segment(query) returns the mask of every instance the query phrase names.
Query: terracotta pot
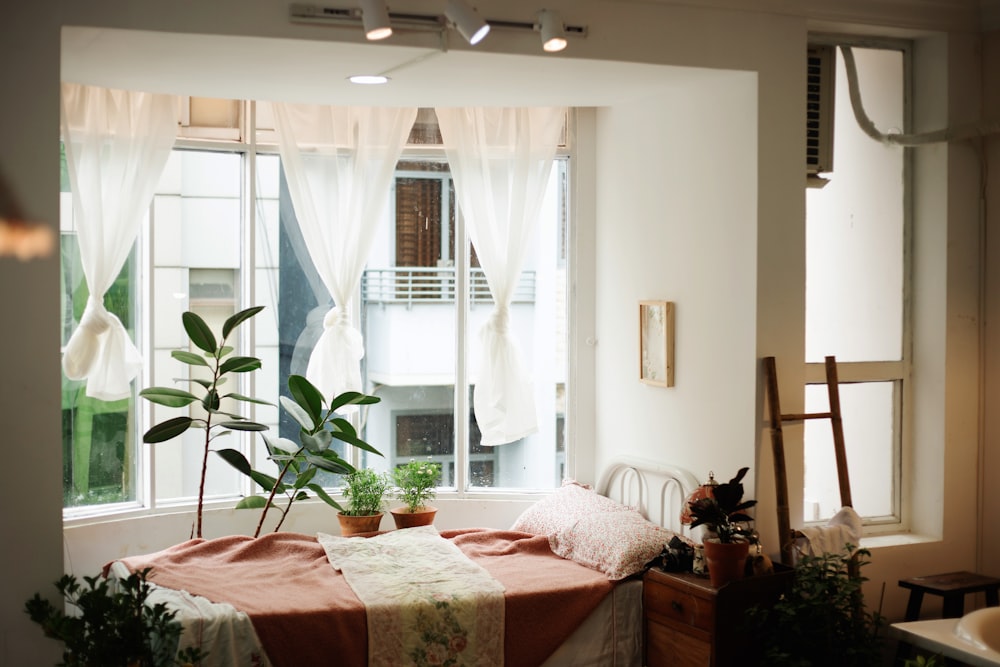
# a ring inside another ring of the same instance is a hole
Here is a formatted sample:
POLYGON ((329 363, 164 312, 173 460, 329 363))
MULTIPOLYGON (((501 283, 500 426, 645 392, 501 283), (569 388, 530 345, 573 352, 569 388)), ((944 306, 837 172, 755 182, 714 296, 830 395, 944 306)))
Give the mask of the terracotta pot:
POLYGON ((338 517, 342 536, 348 536, 363 533, 372 533, 378 531, 384 513, 372 515, 352 516, 338 513, 338 517))
POLYGON ((431 506, 424 506, 411 513, 407 507, 394 508, 390 510, 394 520, 397 529, 428 525, 434 524, 433 523, 437 509, 431 506))
POLYGON ((734 580, 743 579, 746 561, 749 551, 749 542, 741 541, 730 543, 722 543, 715 539, 709 539, 704 542, 704 553, 712 586, 718 588, 734 580))

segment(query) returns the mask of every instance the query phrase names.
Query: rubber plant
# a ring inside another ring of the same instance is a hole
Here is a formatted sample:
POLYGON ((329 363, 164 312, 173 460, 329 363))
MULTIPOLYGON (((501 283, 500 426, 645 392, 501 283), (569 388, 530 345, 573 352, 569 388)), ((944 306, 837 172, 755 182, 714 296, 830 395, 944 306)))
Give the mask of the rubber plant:
POLYGON ((185 389, 156 386, 141 390, 140 396, 156 404, 172 408, 180 408, 199 403, 204 412, 204 416, 185 415, 172 418, 155 425, 144 433, 143 442, 153 444, 172 440, 192 428, 204 430, 204 445, 197 501, 196 523, 192 530, 192 537, 202 538, 203 501, 209 454, 214 439, 234 431, 265 431, 268 427, 236 413, 221 410, 222 400, 229 399, 239 402, 274 405, 268 402, 233 392, 222 394, 219 388, 234 374, 247 373, 261 368, 261 360, 256 357, 233 355, 234 348, 226 343, 239 326, 263 310, 261 305, 240 311, 227 319, 218 338, 202 318, 191 311, 182 313, 182 324, 193 346, 201 350, 201 354, 185 350, 175 350, 171 352, 173 358, 193 368, 190 378, 174 380, 199 386, 203 390, 199 396, 185 389), (197 369, 203 369, 208 372, 209 378, 196 377, 197 369))
POLYGON ((252 495, 242 499, 237 505, 238 509, 263 508, 254 536, 259 536, 268 510, 276 506, 282 515, 273 531, 279 530, 294 502, 308 498, 310 490, 328 505, 342 511, 341 505, 325 491, 321 485, 313 481, 317 473, 323 471, 344 475, 352 474, 356 469, 330 446, 336 440, 382 457, 380 452, 362 439, 349 421, 337 413, 347 406, 375 404, 381 399, 358 392, 344 392, 326 401, 320 391, 302 375, 289 375, 288 388, 291 396, 280 396, 279 402, 300 427, 298 444, 289 439, 262 434, 269 453, 268 458, 279 467, 278 477, 253 469, 243 453, 233 449, 221 449, 217 453, 239 471, 248 476, 265 491, 267 495, 252 495), (274 499, 280 494, 287 500, 283 506, 278 506, 274 499))

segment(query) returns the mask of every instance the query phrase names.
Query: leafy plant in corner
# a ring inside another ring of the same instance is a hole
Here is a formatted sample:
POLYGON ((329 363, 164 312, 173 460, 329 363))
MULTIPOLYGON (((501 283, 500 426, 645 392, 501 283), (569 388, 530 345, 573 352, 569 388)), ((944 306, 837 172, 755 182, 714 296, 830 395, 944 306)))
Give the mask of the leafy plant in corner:
POLYGON ((393 471, 393 481, 396 488, 395 495, 405 503, 409 512, 413 513, 425 506, 426 502, 436 497, 436 487, 441 475, 441 463, 411 460, 405 464, 396 467, 393 471))
POLYGON ((854 550, 849 544, 841 554, 826 553, 818 556, 802 555, 795 568, 792 586, 772 607, 754 607, 749 610, 748 617, 763 651, 763 665, 804 667, 868 667, 882 664, 882 639, 878 634, 885 620, 879 613, 866 610, 861 587, 866 580, 860 572, 871 553, 864 549, 854 550))
POLYGON ((179 639, 183 631, 181 623, 175 620, 175 613, 161 603, 147 604, 151 588, 146 579, 149 569, 144 569, 113 585, 104 577, 84 577, 84 586, 72 575, 64 575, 54 584, 65 601, 78 610, 79 614, 69 615, 36 593, 25 605, 25 611, 33 621, 41 626, 46 636, 59 640, 64 644, 63 664, 70 667, 160 667, 198 664, 206 655, 197 647, 188 647, 178 652, 179 639))
POLYGON ((753 518, 744 512, 757 504, 756 500, 743 500, 744 489, 741 481, 748 471, 749 467, 742 467, 729 482, 713 485, 711 496, 698 498, 689 504, 689 511, 692 519, 691 528, 703 525, 714 533, 722 543, 730 543, 751 537, 753 532, 749 525, 753 518))
POLYGON ((342 510, 343 514, 350 516, 368 516, 378 514, 384 510, 386 502, 385 498, 390 486, 389 476, 385 473, 378 473, 370 468, 354 470, 345 477, 344 495, 348 502, 348 507, 342 510))
POLYGON ((356 430, 348 420, 338 415, 337 411, 349 405, 369 405, 379 402, 380 398, 356 392, 344 392, 325 402, 320 391, 302 375, 291 375, 287 381, 291 397, 283 396, 279 398, 282 406, 300 426, 299 443, 280 437, 275 438, 262 433, 270 458, 280 469, 277 477, 251 468, 250 464, 242 453, 233 449, 222 449, 216 453, 242 473, 248 476, 269 495, 249 495, 237 504, 238 509, 264 508, 253 537, 259 536, 268 510, 277 506, 282 515, 274 530, 279 531, 294 501, 307 499, 309 489, 326 503, 340 511, 344 508, 313 479, 320 470, 348 476, 356 469, 331 448, 331 444, 336 440, 380 456, 380 452, 360 438, 356 430), (285 496, 286 502, 281 508, 275 504, 277 494, 285 496))
POLYGON ((204 352, 199 354, 186 350, 175 350, 170 353, 173 358, 192 367, 192 376, 188 379, 175 380, 201 386, 204 391, 200 397, 187 390, 154 386, 141 391, 139 395, 153 403, 172 408, 182 408, 198 402, 204 411, 204 416, 196 417, 185 415, 172 418, 151 427, 143 436, 144 443, 161 443, 181 435, 191 428, 203 428, 205 436, 197 503, 196 525, 191 532, 194 537, 202 538, 203 501, 210 445, 215 438, 233 431, 265 431, 268 427, 235 413, 223 411, 221 406, 224 399, 267 405, 272 403, 235 393, 220 394, 219 389, 232 373, 245 373, 261 368, 261 360, 255 357, 232 355, 234 348, 225 342, 239 325, 261 311, 264 307, 256 306, 236 313, 225 321, 218 340, 204 320, 193 312, 182 313, 182 324, 193 345, 204 352), (211 375, 208 379, 195 377, 195 368, 203 368, 211 375))

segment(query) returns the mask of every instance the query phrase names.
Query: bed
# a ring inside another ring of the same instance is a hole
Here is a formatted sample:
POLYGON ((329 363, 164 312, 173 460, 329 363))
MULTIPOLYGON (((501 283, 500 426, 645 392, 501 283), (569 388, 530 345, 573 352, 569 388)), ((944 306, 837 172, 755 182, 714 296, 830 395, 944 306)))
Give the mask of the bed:
POLYGON ((697 485, 697 479, 681 468, 624 458, 607 467, 594 490, 571 481, 528 508, 509 530, 474 528, 457 530, 407 529, 363 538, 277 533, 254 539, 242 536, 187 541, 156 553, 111 562, 108 573, 120 577, 149 566, 154 589, 151 601, 168 604, 184 627, 181 646, 200 645, 208 654, 203 667, 337 665, 460 664, 561 667, 642 665, 642 570, 674 535, 684 535, 678 519, 682 502, 697 485), (429 606, 414 607, 405 596, 423 595, 429 606))

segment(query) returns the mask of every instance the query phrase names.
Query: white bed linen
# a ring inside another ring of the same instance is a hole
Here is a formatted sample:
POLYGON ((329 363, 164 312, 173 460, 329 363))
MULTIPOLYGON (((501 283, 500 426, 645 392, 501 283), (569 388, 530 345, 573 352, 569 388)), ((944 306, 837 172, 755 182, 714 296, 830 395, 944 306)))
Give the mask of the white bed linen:
POLYGON ((643 637, 642 579, 630 579, 620 583, 611 592, 562 645, 544 662, 543 667, 642 667, 643 637))

